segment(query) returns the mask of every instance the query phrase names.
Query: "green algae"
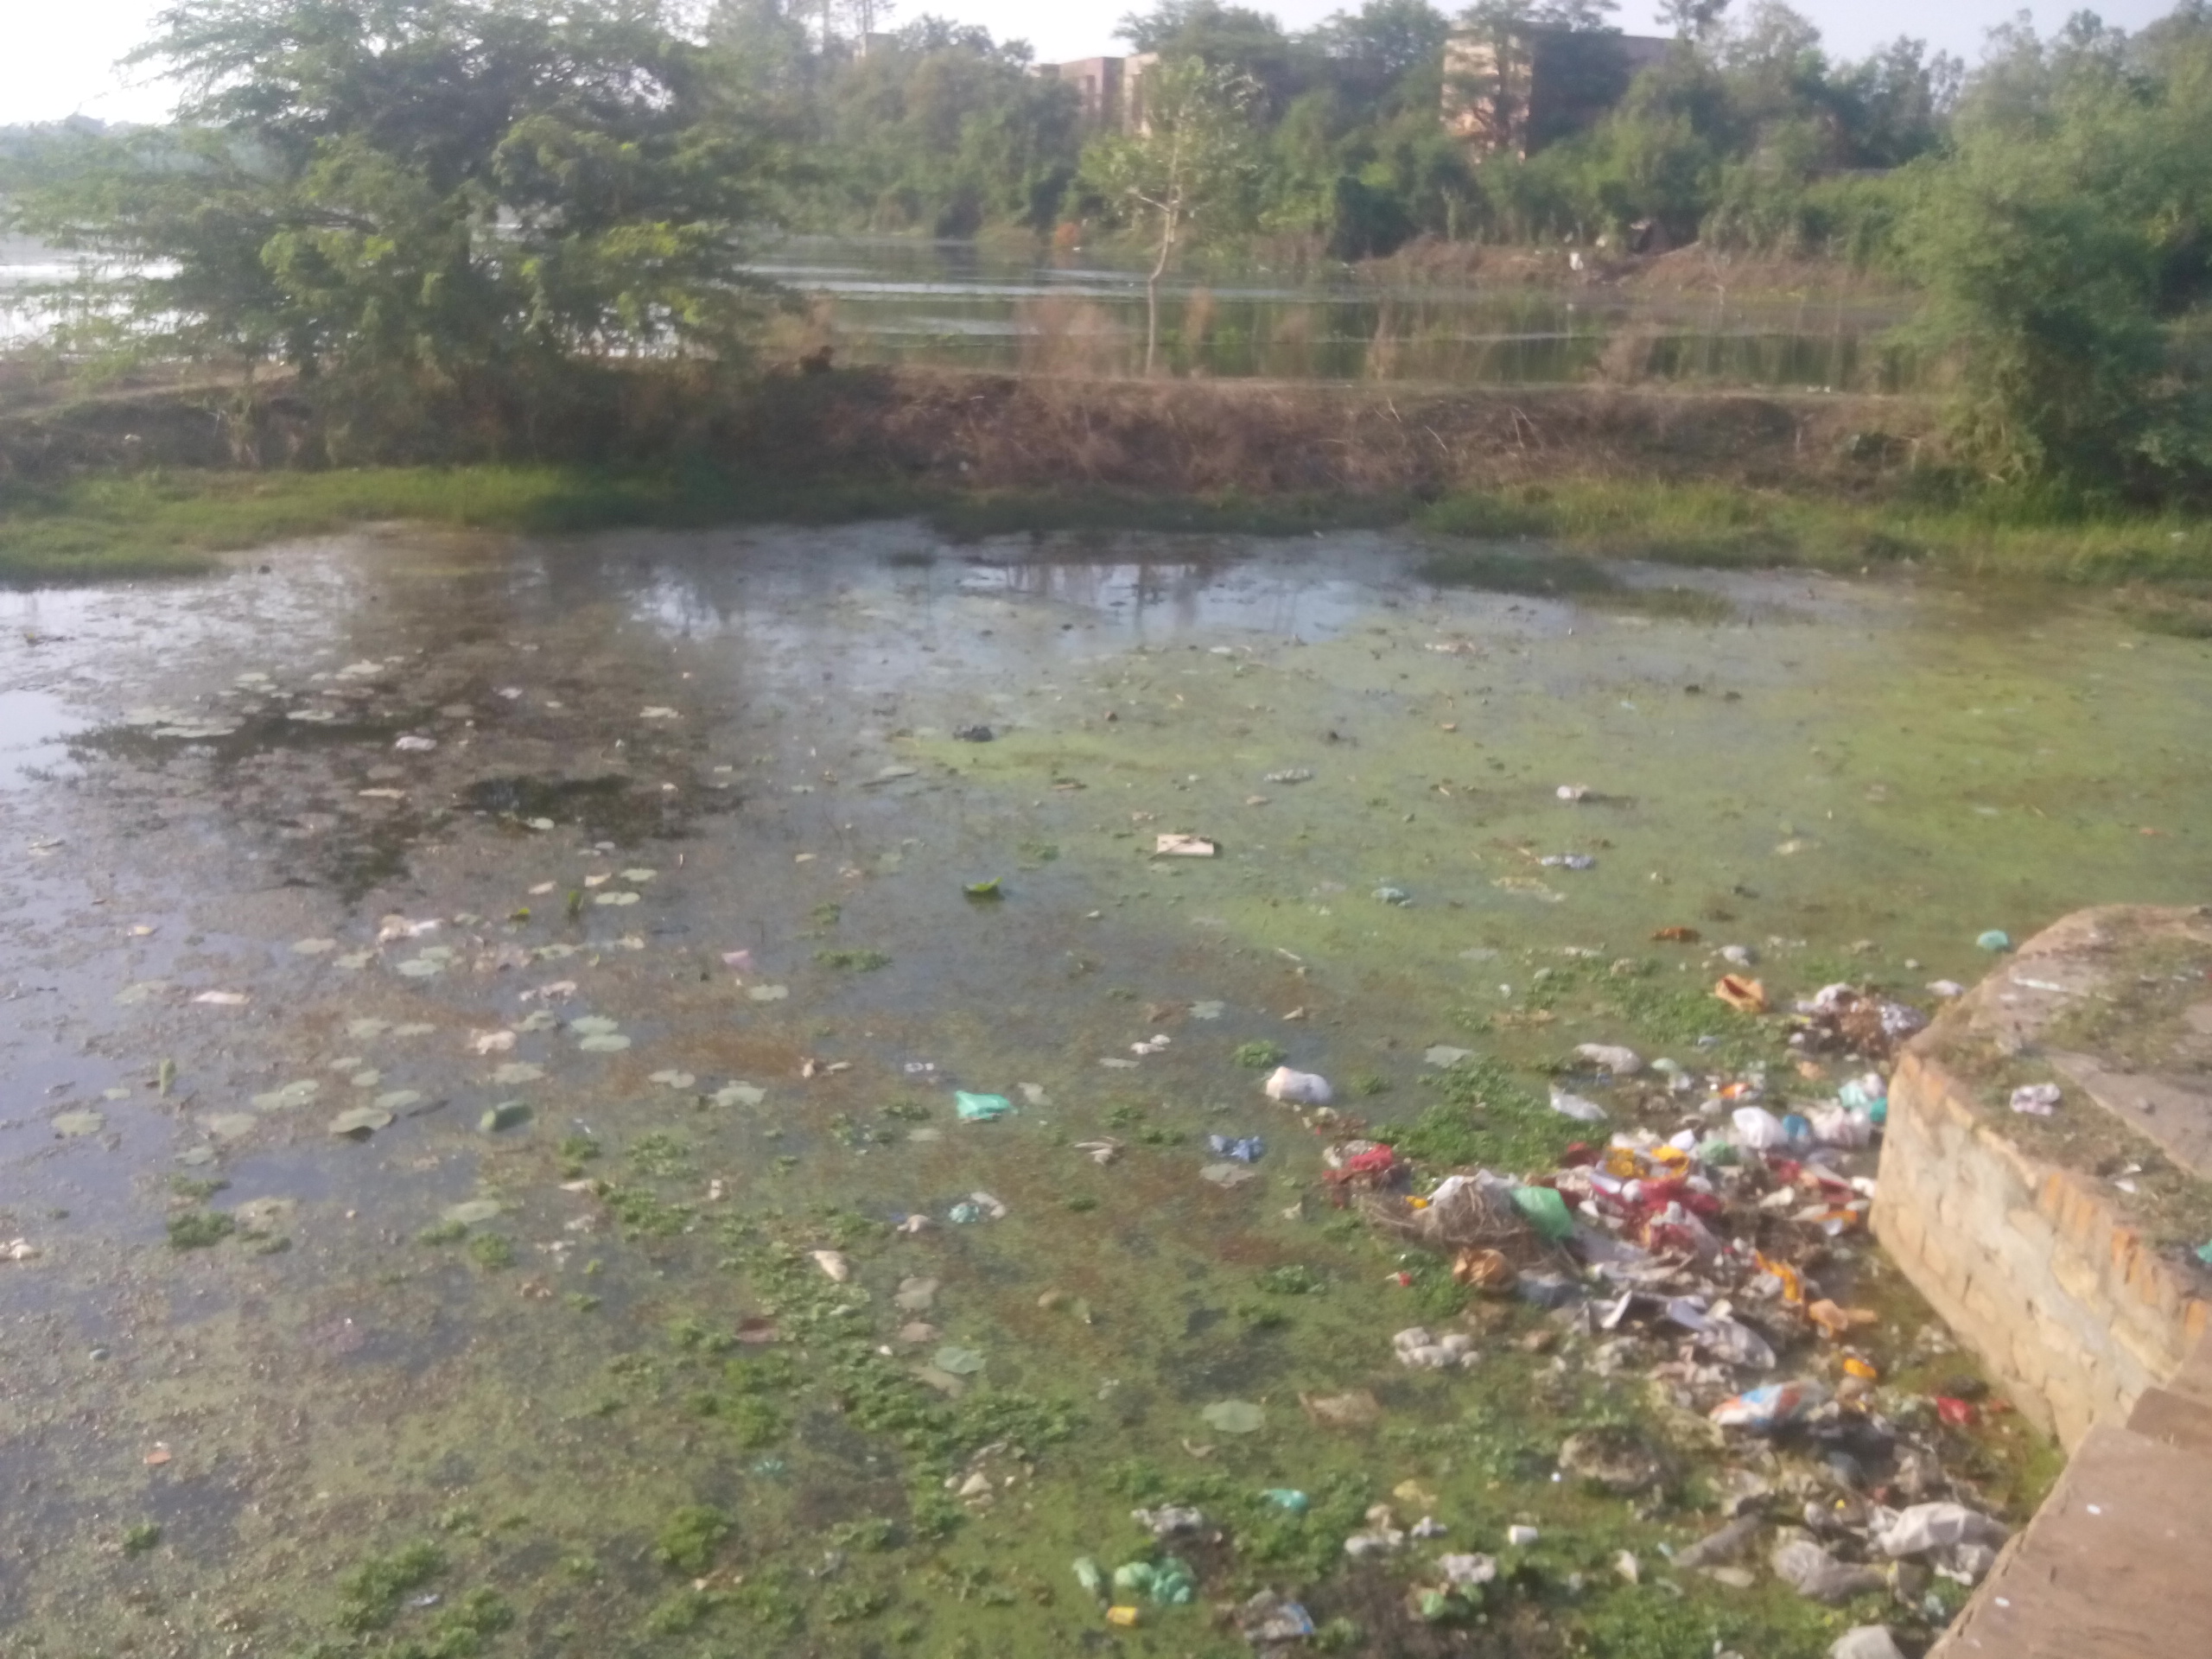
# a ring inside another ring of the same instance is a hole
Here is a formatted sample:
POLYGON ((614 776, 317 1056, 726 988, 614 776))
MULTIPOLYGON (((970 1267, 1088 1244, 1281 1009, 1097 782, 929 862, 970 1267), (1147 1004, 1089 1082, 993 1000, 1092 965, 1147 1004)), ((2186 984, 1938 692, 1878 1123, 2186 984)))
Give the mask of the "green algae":
POLYGON ((180 1251, 208 1249, 218 1244, 238 1230, 235 1218, 226 1211, 195 1210, 170 1217, 165 1225, 170 1247, 180 1251))
MULTIPOLYGON (((1236 1058, 1248 1042, 1338 1079, 1340 1102, 1433 1157, 1533 1168, 1580 1130, 1543 1103, 1546 1082, 1579 1040, 1621 1041, 1698 1065, 1768 1063, 1786 1097, 1819 1094, 1787 1069, 1780 1022, 1734 1016, 1710 996, 1711 952, 1648 943, 1675 923, 1753 946, 1778 997, 1846 971, 1899 987, 1972 968, 1971 936, 2106 886, 2187 886, 2190 853, 2113 825, 2181 798, 2167 712, 2202 672, 2154 646, 2139 684, 2088 681, 2105 638, 2062 618, 1981 634, 1925 622, 1929 658, 1772 616, 1758 631, 1577 610, 1591 656, 1556 630, 1517 636, 1507 662, 1420 649, 1462 625, 1426 610, 1354 639, 1314 639, 1277 664, 1162 651, 1071 667, 1065 709, 1031 690, 1023 727, 987 747, 898 736, 901 760, 958 766, 964 840, 937 862, 909 846, 907 876, 811 880, 811 831, 747 828, 765 846, 726 887, 695 874, 694 916, 745 918, 734 944, 797 950, 819 904, 899 951, 901 973, 794 981, 789 1002, 758 1005, 659 947, 630 956, 603 934, 605 1009, 708 1086, 735 1074, 768 1084, 768 1102, 696 1115, 628 1072, 548 1090, 545 1119, 594 1131, 494 1146, 434 1119, 396 1125, 391 1165, 308 1217, 271 1287, 281 1329, 217 1314, 122 1409, 149 1437, 190 1420, 251 1478, 272 1521, 213 1515, 204 1524, 239 1566, 205 1573, 185 1618, 208 1643, 226 1596, 301 1645, 330 1631, 330 1591, 368 1538, 405 1537, 449 1503, 525 1523, 448 1536, 449 1584, 495 1584, 532 1652, 868 1651, 893 1637, 926 1654, 1079 1651, 1101 1626, 1064 1564, 1152 1556, 1129 1504, 1195 1501, 1236 1540, 1234 1555, 1192 1560, 1207 1603, 1294 1582, 1342 1651, 1415 1651, 1401 1573, 1344 1567, 1341 1540, 1405 1479, 1433 1490, 1456 1547, 1488 1548, 1516 1520, 1541 1525, 1546 1541, 1492 1598, 1483 1634, 1503 1653, 1709 1656, 1714 1640, 1781 1659, 1823 1652, 1839 1617, 1770 1590, 1656 1589, 1659 1550, 1709 1531, 1713 1497, 1690 1483, 1641 1512, 1550 1483, 1562 1437, 1618 1418, 1642 1380, 1558 1379, 1517 1346, 1547 1323, 1517 1306, 1477 1309, 1484 1367, 1465 1378, 1398 1373, 1386 1347, 1397 1325, 1460 1316, 1468 1299, 1433 1258, 1404 1261, 1319 1199, 1313 1151, 1236 1058), (501 1276, 375 1242, 396 1211, 371 1182, 405 1198, 392 1234, 490 1181, 532 1267, 501 1276), (992 1090, 1033 1078, 1051 1096, 995 1131, 908 1141, 913 1057, 992 1090), (706 1591, 670 1585, 652 1554, 675 1508, 696 1503, 731 1521, 706 1591), (1030 841, 1060 850, 1017 905, 969 908, 954 890, 982 841, 1001 860, 1030 841), (1260 1188, 1220 1195, 1195 1179, 1205 1134, 1267 1135, 1260 1188), (309 1483, 253 1433, 292 1408, 302 1365, 321 1402, 309 1483), (1220 833, 1222 858, 1147 869, 1139 811, 1220 833), (1374 1386, 1386 1408, 1371 1430, 1312 1430, 1295 1394, 1374 1386), (893 1288, 915 1272, 943 1280, 927 1345, 902 1346, 893 1288), (1600 860, 1587 875, 1541 874, 1558 902, 1496 883, 1568 844, 1600 860), (991 1356, 957 1399, 915 1373, 944 1341, 991 1356), (911 962, 950 976, 993 961, 986 993, 956 1001, 900 983, 911 962), (2108 788, 2082 753, 2126 727, 2145 771, 2108 788), (2053 700, 2059 755, 2033 759, 2035 726, 2004 711, 2028 694, 2053 700), (1198 1413, 1224 1397, 1262 1407, 1262 1432, 1212 1436, 1198 1413), (1010 1205, 1005 1221, 947 1227, 948 1205, 981 1185, 1010 1205), (1158 1028, 1175 1040, 1131 1071, 1097 1068, 1158 1028), (727 1338, 755 1315, 772 1319, 777 1344, 731 1349, 727 1338), (818 1248, 851 1255, 852 1282, 834 1284, 808 1258, 818 1248), (799 1055, 856 1061, 852 1074, 798 1079, 799 1055), (2057 829, 2023 809, 2070 792, 2078 807, 2057 829), (1478 1052, 1442 1074, 1419 1059, 1439 1042, 1478 1052), (1285 1485, 1313 1495, 1302 1521, 1260 1496, 1285 1485), (2029 627, 2052 631, 2036 664, 2009 662, 2029 627), (1618 1548, 1644 1560, 1642 1587, 1611 1580, 1618 1548), (1607 799, 1567 808, 1550 791, 1585 780, 1607 799), (1268 1274, 1327 1286, 1323 1294, 1269 1294, 1268 1274), (1103 1166, 1074 1148, 1104 1134, 1123 1144, 1103 1166), (1368 898, 1386 880, 1413 893, 1410 909, 1368 898), (1292 789, 1259 779, 1306 764, 1317 774, 1292 789), (859 1516, 887 1529, 880 1548, 849 1533, 859 1516), (919 1211, 937 1225, 912 1238, 890 1224, 919 1211), (1658 683, 1666 718, 1631 718, 1658 683), (405 1166, 439 1160, 430 1198, 405 1166), (956 1494, 982 1468, 992 1501, 956 1494), (1217 1020, 1176 1012, 1217 998, 1217 1020)), ((2018 1514, 2050 1477, 2047 1447, 1992 1434, 1984 1483, 2018 1514)), ((1150 1608, 1136 1637, 1198 1654, 1246 1650, 1195 1611, 1150 1608)), ((73 1500, 110 1504, 145 1479, 135 1459, 105 1457, 68 1475, 73 1500)), ((852 868, 874 869, 872 836, 928 836, 915 796, 850 833, 852 868)), ((1693 1463, 1700 1427, 1629 1402, 1629 1420, 1693 1463)), ((1928 1317, 1906 1290, 1874 1287, 1897 1344, 1928 1317)), ((60 1630, 76 1590, 40 1583, 30 1623, 60 1630)), ((378 1642, 429 1641, 440 1610, 404 1609, 378 1642)), ((1955 1357, 1896 1374, 1928 1387, 1961 1368, 1955 1357)))

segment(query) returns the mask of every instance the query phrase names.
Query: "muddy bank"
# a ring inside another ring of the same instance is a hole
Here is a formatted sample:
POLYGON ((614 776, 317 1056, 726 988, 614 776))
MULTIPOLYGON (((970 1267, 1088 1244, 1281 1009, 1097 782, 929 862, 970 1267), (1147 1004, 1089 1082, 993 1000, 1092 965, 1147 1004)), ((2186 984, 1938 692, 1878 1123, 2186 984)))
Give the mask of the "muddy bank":
POLYGON ((927 480, 982 488, 1088 486, 1171 493, 1262 495, 1338 492, 1424 499, 1462 486, 1592 474, 1866 491, 1925 449, 1935 420, 1929 405, 1901 399, 1570 388, 1437 393, 1243 382, 1150 382, 871 370, 809 375, 778 370, 741 388, 721 390, 656 374, 610 374, 542 410, 448 411, 372 449, 334 442, 330 420, 310 401, 282 384, 253 395, 219 387, 117 395, 0 416, 0 479, 48 481, 104 469, 283 467, 378 462, 503 461, 660 465, 688 461, 785 480, 810 476, 927 480))

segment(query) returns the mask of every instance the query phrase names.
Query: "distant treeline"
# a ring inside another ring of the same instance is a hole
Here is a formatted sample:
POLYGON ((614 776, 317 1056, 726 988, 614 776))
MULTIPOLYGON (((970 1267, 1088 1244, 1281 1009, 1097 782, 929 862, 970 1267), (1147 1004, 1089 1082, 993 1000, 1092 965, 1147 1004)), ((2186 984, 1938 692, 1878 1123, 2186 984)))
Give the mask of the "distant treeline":
MULTIPOLYGON (((1856 64, 1830 58, 1814 24, 1779 0, 1763 0, 1733 23, 1709 0, 1693 4, 1673 53, 1637 78, 1613 112, 1588 130, 1522 157, 1511 147, 1487 156, 1446 130, 1446 40, 1456 29, 1502 45, 1537 30, 1603 29, 1609 7, 1583 0, 1489 0, 1453 21, 1423 0, 1375 0, 1295 35, 1263 13, 1211 0, 1160 0, 1154 11, 1125 17, 1120 32, 1132 50, 1201 61, 1244 80, 1258 149, 1240 189, 1209 214, 1208 234, 1298 236, 1344 259, 1387 252, 1417 235, 1492 241, 1709 238, 1763 251, 1873 256, 1896 210, 1874 175, 1943 145, 1966 78, 1961 63, 1908 39, 1856 64)), ((723 0, 711 27, 758 95, 770 100, 808 163, 783 204, 790 221, 814 229, 912 231, 959 237, 996 224, 1046 231, 1065 221, 1112 224, 1121 207, 1096 184, 1085 155, 1111 137, 1085 127, 1073 89, 1030 73, 1027 48, 927 16, 870 40, 864 52, 785 0, 723 0)), ((2001 55, 2035 52, 2031 35, 2004 40, 2001 55)), ((1460 98, 1496 97, 1496 87, 1453 87, 1460 98)))
POLYGON ((153 356, 289 370, 330 457, 385 455, 466 429, 479 448, 529 442, 556 421, 601 417, 612 375, 710 383, 745 372, 775 296, 747 275, 747 247, 762 225, 970 233, 996 226, 1125 235, 1151 253, 1154 279, 1194 243, 1277 237, 1348 257, 1383 253, 1419 235, 1483 242, 1686 243, 1879 261, 1920 288, 1923 354, 1948 372, 1961 461, 1981 476, 2068 492, 2195 500, 2211 495, 2212 10, 2194 0, 2133 35, 2080 14, 2048 39, 2022 23, 1997 31, 1974 71, 1905 41, 1862 63, 1831 62, 1807 20, 1774 0, 1732 20, 1722 0, 1670 0, 1674 43, 1556 143, 1471 144, 1446 130, 1446 96, 1500 106, 1529 92, 1501 64, 1535 31, 1602 31, 1605 0, 1487 0, 1452 24, 1422 0, 1374 0, 1301 35, 1217 0, 1167 0, 1122 29, 1147 54, 1141 124, 1085 120, 1075 88, 1033 72, 1026 48, 926 17, 886 33, 871 1, 721 0, 706 14, 660 0, 172 0, 138 61, 185 89, 172 124, 121 130, 75 123, 0 146, 0 227, 105 260, 106 281, 54 294, 56 348, 79 362, 153 356), (1496 52, 1446 54, 1455 27, 1496 52))

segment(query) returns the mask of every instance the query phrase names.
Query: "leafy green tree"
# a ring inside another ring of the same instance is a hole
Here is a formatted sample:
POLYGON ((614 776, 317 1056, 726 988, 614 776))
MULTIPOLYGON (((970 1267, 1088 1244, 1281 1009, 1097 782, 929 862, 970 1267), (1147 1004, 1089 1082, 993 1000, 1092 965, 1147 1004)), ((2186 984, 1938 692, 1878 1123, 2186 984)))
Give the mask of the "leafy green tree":
POLYGON ((1152 373, 1157 354, 1159 284, 1179 246, 1207 230, 1231 228, 1244 205, 1258 162, 1251 111, 1261 92, 1249 78, 1192 57, 1166 61, 1147 76, 1144 128, 1137 131, 1104 136, 1085 149, 1083 164, 1085 182, 1137 223, 1148 223, 1147 236, 1155 256, 1147 280, 1147 311, 1145 372, 1152 373))
POLYGON ((130 271, 130 318, 139 335, 193 356, 285 361, 330 411, 333 445, 365 454, 441 442, 423 423, 433 407, 505 429, 529 429, 532 400, 576 365, 680 355, 713 363, 741 359, 760 296, 744 272, 741 228, 755 216, 775 150, 653 0, 558 6, 547 0, 177 0, 136 58, 181 85, 176 125, 51 148, 9 182, 16 225, 52 242, 109 257, 130 271))
POLYGON ((1075 89, 1030 73, 1027 46, 995 43, 987 31, 925 16, 878 41, 863 58, 827 66, 821 77, 816 107, 819 188, 813 200, 833 225, 895 231, 922 227, 938 236, 970 236, 986 224, 1021 224, 1033 229, 1049 229, 1073 175, 1081 143, 1075 89))
POLYGON ((1316 64, 1304 43, 1292 39, 1272 16, 1249 8, 1219 3, 1221 0, 1160 0, 1151 13, 1125 15, 1116 31, 1139 53, 1156 53, 1164 60, 1194 58, 1214 70, 1251 82, 1252 118, 1271 125, 1294 99, 1313 83, 1316 64))
POLYGON ((2191 6, 2133 43, 2082 18, 2047 44, 2015 33, 1960 113, 1956 156, 1923 170, 1921 192, 1901 232, 1910 265, 1927 289, 1921 334, 1958 362, 1960 429, 1971 450, 1996 477, 2050 480, 2086 493, 2200 491, 2212 482, 2212 423, 2201 358, 2190 359, 2184 321, 2201 323, 2212 290, 2212 169, 2206 166, 2206 134, 2212 131, 2212 17, 2191 6))

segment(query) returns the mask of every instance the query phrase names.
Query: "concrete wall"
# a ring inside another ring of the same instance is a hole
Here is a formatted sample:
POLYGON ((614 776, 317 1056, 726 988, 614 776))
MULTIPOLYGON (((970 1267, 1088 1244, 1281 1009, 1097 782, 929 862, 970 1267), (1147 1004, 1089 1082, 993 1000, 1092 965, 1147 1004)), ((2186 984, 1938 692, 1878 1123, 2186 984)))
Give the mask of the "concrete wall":
POLYGON ((1925 1052, 1925 1039, 1907 1053, 1892 1080, 1873 1228, 1907 1275, 2003 1383, 2018 1408, 2072 1449, 2095 1423, 2122 1424, 2144 1390, 2173 1380, 2212 1312, 2119 1215, 2094 1179, 2034 1161, 1986 1124, 1971 1089, 1925 1052))

